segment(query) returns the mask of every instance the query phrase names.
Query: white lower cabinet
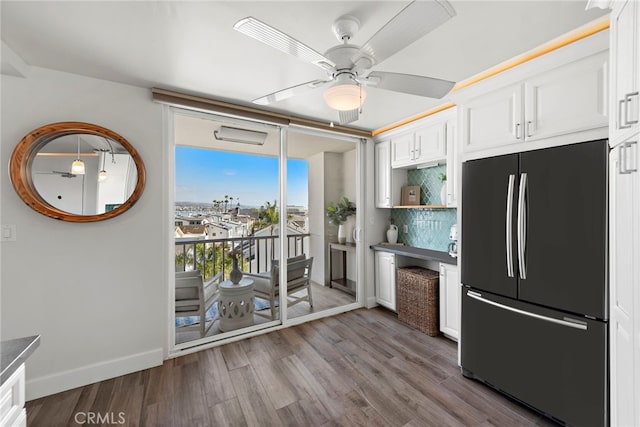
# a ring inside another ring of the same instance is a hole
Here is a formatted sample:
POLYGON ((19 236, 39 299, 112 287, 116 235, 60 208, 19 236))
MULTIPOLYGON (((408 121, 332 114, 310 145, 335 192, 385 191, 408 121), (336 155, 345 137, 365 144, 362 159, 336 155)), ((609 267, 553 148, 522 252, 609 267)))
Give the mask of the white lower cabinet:
POLYGON ((23 363, 0 387, 0 426, 4 426, 19 427, 26 426, 26 411, 24 407, 25 403, 25 368, 23 363))
POLYGON ((396 311, 396 280, 395 255, 392 253, 381 251, 375 251, 375 292, 376 302, 381 305, 392 310, 396 311))
POLYGON ((447 336, 457 341, 459 339, 461 306, 461 287, 459 279, 458 269, 456 265, 441 263, 440 266, 439 289, 439 303, 440 331, 447 336))
POLYGON ((610 376, 611 426, 640 426, 640 356, 640 264, 638 260, 640 256, 640 173, 638 169, 640 162, 639 144, 640 133, 614 146, 610 154, 610 298, 610 376))

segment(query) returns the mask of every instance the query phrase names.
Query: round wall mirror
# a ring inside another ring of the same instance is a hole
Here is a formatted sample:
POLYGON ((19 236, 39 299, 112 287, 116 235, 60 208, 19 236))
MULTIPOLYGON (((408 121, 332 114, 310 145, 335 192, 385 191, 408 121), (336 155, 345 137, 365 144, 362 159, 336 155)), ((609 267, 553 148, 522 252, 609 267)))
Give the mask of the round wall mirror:
POLYGON ((38 212, 56 219, 74 222, 87 222, 104 220, 118 215, 126 211, 139 199, 145 185, 145 167, 137 151, 125 138, 110 130, 93 124, 78 122, 62 122, 43 126, 25 135, 14 150, 10 162, 10 177, 15 190, 25 203, 38 212))

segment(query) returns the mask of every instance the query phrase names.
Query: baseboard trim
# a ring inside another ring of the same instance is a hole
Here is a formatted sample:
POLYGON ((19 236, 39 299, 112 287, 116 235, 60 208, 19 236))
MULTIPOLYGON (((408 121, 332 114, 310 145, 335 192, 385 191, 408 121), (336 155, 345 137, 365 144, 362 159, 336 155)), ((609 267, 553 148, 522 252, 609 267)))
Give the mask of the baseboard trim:
POLYGON ((161 347, 153 350, 89 365, 74 369, 27 380, 26 383, 26 400, 28 401, 75 388, 123 375, 160 365, 163 363, 163 351, 161 347))

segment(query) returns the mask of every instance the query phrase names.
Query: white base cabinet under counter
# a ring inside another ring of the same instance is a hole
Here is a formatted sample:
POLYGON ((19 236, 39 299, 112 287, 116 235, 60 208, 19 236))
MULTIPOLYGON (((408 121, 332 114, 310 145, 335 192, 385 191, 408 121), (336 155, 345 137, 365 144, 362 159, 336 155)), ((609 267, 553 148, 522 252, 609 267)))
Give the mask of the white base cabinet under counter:
POLYGON ((19 366, 15 372, 9 378, 0 388, 0 426, 26 426, 25 393, 25 369, 24 364, 19 366))
POLYGON ((460 327, 461 303, 461 288, 457 264, 453 265, 440 263, 439 290, 439 315, 440 331, 448 337, 457 341, 459 339, 460 327))
POLYGON ((375 251, 375 295, 377 303, 391 310, 396 311, 396 276, 395 255, 392 253, 381 251, 375 251))

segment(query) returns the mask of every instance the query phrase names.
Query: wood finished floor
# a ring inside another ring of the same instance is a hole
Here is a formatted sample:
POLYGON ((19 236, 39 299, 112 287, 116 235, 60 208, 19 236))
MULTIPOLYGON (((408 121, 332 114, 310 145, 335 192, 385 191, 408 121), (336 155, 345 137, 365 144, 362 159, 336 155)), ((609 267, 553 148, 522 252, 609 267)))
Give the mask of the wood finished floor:
POLYGON ((50 427, 78 425, 73 418, 80 412, 112 414, 117 424, 120 411, 124 413, 125 425, 134 426, 481 426, 512 426, 555 425, 549 421, 480 384, 462 377, 457 362, 457 344, 443 337, 430 337, 399 322, 393 313, 379 308, 371 310, 361 309, 169 360, 161 366, 27 402, 28 425, 50 427))

